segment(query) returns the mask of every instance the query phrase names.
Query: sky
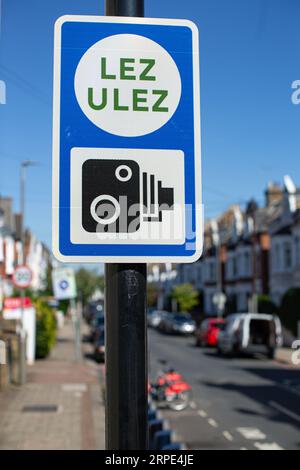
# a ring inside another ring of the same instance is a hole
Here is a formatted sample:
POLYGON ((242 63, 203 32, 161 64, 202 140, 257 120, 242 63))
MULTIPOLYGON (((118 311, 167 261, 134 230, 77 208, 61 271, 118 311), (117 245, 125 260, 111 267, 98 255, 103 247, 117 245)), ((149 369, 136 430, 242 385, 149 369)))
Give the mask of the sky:
MULTIPOLYGON (((300 107, 291 102, 292 82, 300 78, 299 56, 300 32, 300 2, 295 0, 164 0, 145 0, 145 17, 186 18, 196 22, 200 32, 201 118, 202 142, 202 177, 205 218, 214 217, 234 203, 245 204, 252 196, 263 205, 263 193, 269 180, 282 183, 283 176, 288 173, 300 186, 300 161, 299 157, 300 139, 300 107)), ((20 161, 28 159, 35 161, 39 164, 28 169, 26 196, 26 223, 41 240, 51 246, 51 178, 53 27, 56 19, 63 14, 104 15, 104 0, 0 0, 2 8, 0 44, 0 80, 5 80, 7 91, 6 104, 0 106, 0 195, 14 197, 15 211, 19 210, 19 175, 20 161)))

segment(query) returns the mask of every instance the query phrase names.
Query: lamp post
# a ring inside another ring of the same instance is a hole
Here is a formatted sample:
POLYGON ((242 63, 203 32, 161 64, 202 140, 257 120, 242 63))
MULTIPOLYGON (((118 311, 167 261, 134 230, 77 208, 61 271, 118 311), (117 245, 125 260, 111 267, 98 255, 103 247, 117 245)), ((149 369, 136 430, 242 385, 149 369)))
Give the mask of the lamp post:
POLYGON ((20 233, 22 246, 22 250, 21 263, 25 265, 25 191, 26 175, 26 171, 29 166, 32 166, 37 165, 37 162, 30 160, 26 160, 21 162, 20 175, 20 215, 21 213, 20 222, 20 233))
MULTIPOLYGON (((37 163, 33 161, 29 160, 21 161, 20 176, 20 234, 22 250, 21 253, 21 264, 24 265, 26 260, 25 259, 25 221, 24 223, 25 215, 25 191, 26 173, 26 169, 30 166, 36 165, 37 163)), ((20 289, 21 303, 21 329, 19 333, 20 349, 19 359, 20 363, 19 372, 19 385, 25 384, 26 380, 26 337, 25 332, 23 327, 24 311, 24 300, 25 294, 24 289, 20 289)))

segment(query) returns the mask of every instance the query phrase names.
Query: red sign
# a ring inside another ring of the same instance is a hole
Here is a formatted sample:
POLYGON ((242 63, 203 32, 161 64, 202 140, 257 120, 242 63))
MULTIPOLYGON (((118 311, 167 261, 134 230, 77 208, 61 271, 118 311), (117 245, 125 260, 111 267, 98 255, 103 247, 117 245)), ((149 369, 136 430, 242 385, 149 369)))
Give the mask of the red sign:
POLYGON ((15 286, 19 288, 25 288, 29 287, 32 281, 32 273, 31 269, 27 266, 23 265, 18 265, 13 273, 12 278, 12 279, 15 286))
POLYGON ((29 297, 25 297, 22 299, 21 297, 11 297, 13 298, 8 298, 4 299, 4 309, 8 309, 7 310, 11 309, 15 309, 26 308, 31 307, 31 301, 29 297), (23 299, 23 303, 22 302, 23 299))

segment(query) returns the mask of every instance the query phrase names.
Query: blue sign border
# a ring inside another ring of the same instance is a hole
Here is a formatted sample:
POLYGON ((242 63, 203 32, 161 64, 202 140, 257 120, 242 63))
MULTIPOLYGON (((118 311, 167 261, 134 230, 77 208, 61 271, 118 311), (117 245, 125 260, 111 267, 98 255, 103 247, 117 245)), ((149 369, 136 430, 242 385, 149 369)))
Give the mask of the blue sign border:
POLYGON ((183 20, 158 20, 130 18, 88 17, 67 16, 59 19, 56 24, 55 52, 54 115, 54 172, 53 185, 54 199, 53 203, 54 215, 53 245, 55 256, 66 261, 99 261, 127 261, 140 257, 142 262, 148 259, 172 259, 176 261, 193 261, 200 256, 202 245, 202 229, 199 223, 196 208, 201 203, 200 164, 200 123, 194 122, 199 111, 195 108, 200 105, 195 94, 199 85, 195 80, 199 73, 195 68, 195 39, 197 29, 193 23, 183 20), (184 151, 185 187, 185 203, 193 208, 189 232, 195 235, 180 245, 134 244, 75 244, 70 241, 70 156, 72 147, 166 149, 175 149, 184 151), (74 90, 74 77, 78 63, 85 52, 94 44, 105 37, 122 33, 142 35, 158 43, 172 56, 180 73, 182 85, 182 95, 177 109, 172 117, 163 127, 145 136, 133 137, 122 137, 111 134, 95 126, 84 114, 78 104, 74 90), (199 153, 196 143, 199 139, 199 153))

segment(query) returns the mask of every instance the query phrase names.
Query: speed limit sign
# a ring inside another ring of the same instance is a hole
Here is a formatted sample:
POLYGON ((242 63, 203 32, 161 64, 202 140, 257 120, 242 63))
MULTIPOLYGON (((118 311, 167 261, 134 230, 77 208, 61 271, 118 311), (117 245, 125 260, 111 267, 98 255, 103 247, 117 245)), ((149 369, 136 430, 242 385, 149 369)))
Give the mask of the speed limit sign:
POLYGON ((15 287, 20 288, 25 288, 29 287, 32 281, 32 272, 30 268, 24 265, 19 265, 21 266, 17 266, 13 274, 12 279, 15 286, 15 287))

